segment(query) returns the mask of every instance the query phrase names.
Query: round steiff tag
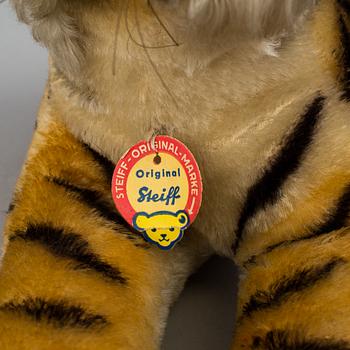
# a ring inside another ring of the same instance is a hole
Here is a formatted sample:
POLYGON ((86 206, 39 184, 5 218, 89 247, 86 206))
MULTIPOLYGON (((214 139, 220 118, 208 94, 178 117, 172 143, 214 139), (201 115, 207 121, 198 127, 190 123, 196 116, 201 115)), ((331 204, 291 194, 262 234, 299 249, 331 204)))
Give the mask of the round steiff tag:
POLYGON ((130 225, 143 234, 146 240, 156 245, 163 250, 169 250, 183 237, 184 231, 195 219, 200 209, 202 198, 202 182, 199 167, 194 157, 184 144, 174 138, 167 136, 157 136, 152 143, 145 141, 140 142, 128 150, 120 160, 115 169, 112 182, 112 192, 115 205, 119 212, 130 225))

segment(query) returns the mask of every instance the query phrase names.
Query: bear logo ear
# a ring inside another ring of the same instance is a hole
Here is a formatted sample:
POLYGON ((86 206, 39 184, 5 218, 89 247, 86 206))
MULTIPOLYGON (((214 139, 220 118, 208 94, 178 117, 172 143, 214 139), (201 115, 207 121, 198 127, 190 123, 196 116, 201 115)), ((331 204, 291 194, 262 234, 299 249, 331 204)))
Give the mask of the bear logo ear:
POLYGON ((177 218, 180 225, 181 229, 185 229, 188 225, 190 220, 186 212, 184 211, 179 211, 177 214, 177 218))
POLYGON ((133 222, 134 220, 134 226, 137 230, 142 231, 144 231, 148 226, 149 217, 148 216, 146 213, 140 213, 135 216, 133 222))

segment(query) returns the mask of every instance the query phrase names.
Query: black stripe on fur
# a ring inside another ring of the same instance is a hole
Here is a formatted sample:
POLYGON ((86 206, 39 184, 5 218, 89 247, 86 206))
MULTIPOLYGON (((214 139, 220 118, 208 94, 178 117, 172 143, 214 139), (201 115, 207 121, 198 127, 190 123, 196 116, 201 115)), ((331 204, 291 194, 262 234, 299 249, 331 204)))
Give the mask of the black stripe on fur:
MULTIPOLYGON (((280 247, 284 247, 292 244, 311 239, 339 230, 348 225, 349 214, 350 208, 350 184, 345 189, 342 195, 339 199, 332 213, 328 215, 328 220, 319 227, 312 232, 312 233, 302 237, 290 240, 286 240, 272 245, 267 247, 258 255, 263 255, 267 254, 280 247)), ((251 264, 256 262, 257 255, 252 255, 244 264, 244 266, 251 264)))
POLYGON ((346 13, 350 14, 350 4, 349 0, 337 0, 337 1, 339 5, 346 13))
POLYGON ((285 276, 271 285, 267 291, 258 290, 243 307, 243 312, 242 317, 250 317, 254 312, 278 306, 287 298, 295 294, 313 286, 318 282, 328 277, 336 267, 345 262, 343 259, 338 258, 334 258, 323 265, 300 270, 289 276, 285 276))
POLYGON ((75 263, 75 269, 86 269, 94 271, 104 277, 122 284, 127 282, 125 276, 124 278, 118 268, 112 266, 106 262, 98 255, 93 252, 89 246, 89 244, 82 236, 75 233, 69 232, 61 228, 56 228, 52 226, 43 224, 39 225, 29 225, 26 231, 16 232, 14 236, 11 237, 11 240, 22 239, 26 241, 35 242, 40 244, 53 254, 59 257, 73 260, 75 263))
POLYGON ((304 338, 299 336, 294 332, 290 332, 282 330, 273 330, 268 332, 264 338, 260 337, 256 337, 253 339, 253 343, 251 347, 252 350, 350 350, 350 344, 344 341, 340 340, 333 340, 325 338, 321 339, 302 339, 304 338))
POLYGON ((307 150, 311 143, 323 109, 325 98, 321 96, 317 96, 314 100, 307 108, 305 112, 291 134, 288 135, 278 155, 274 158, 269 166, 255 184, 248 190, 247 195, 238 223, 236 234, 236 239, 232 247, 233 252, 236 253, 242 238, 245 227, 247 223, 258 211, 263 209, 268 205, 273 205, 279 198, 281 189, 286 180, 297 170, 300 165, 307 150))
POLYGON ((17 200, 17 195, 16 190, 13 194, 11 201, 9 204, 8 208, 6 212, 8 214, 10 213, 15 209, 17 200))
POLYGON ((339 200, 335 209, 333 213, 329 215, 328 220, 320 227, 316 230, 313 235, 316 236, 331 232, 342 228, 346 226, 349 217, 350 201, 350 184, 345 190, 343 194, 339 200))
POLYGON ((115 167, 115 164, 106 157, 95 150, 89 145, 86 143, 82 142, 84 149, 88 151, 92 156, 96 162, 100 165, 104 171, 108 180, 112 181, 112 179, 115 167))
POLYGON ((90 208, 98 213, 99 215, 112 223, 116 223, 126 229, 122 231, 118 226, 115 230, 120 234, 122 234, 130 240, 135 241, 134 245, 145 249, 149 248, 149 245, 143 241, 143 236, 138 233, 123 220, 118 214, 117 210, 113 207, 104 199, 102 194, 97 191, 79 187, 63 179, 56 177, 45 177, 49 182, 54 184, 64 189, 67 193, 76 197, 84 204, 90 208), (138 242, 142 241, 142 243, 138 242))
POLYGON ((71 305, 67 302, 61 301, 46 300, 39 298, 29 298, 20 302, 12 301, 0 306, 0 311, 29 317, 33 320, 39 322, 43 321, 56 327, 62 328, 67 327, 88 328, 104 326, 108 324, 106 317, 98 314, 94 314, 86 311, 81 306, 71 305))
POLYGON ((102 217, 108 220, 116 223, 120 225, 125 226, 125 222, 117 213, 116 209, 114 208, 104 199, 102 194, 97 191, 76 186, 66 180, 56 177, 45 177, 48 181, 56 185, 65 189, 69 193, 79 197, 82 203, 86 205, 97 212, 102 217))
POLYGON ((11 202, 8 207, 7 212, 7 214, 11 213, 14 209, 15 208, 15 204, 14 201, 11 201, 11 202))
POLYGON ((339 28, 340 32, 342 49, 342 53, 340 58, 342 67, 342 72, 341 81, 343 88, 342 99, 350 103, 350 37, 349 32, 344 19, 343 16, 340 16, 339 21, 339 28))

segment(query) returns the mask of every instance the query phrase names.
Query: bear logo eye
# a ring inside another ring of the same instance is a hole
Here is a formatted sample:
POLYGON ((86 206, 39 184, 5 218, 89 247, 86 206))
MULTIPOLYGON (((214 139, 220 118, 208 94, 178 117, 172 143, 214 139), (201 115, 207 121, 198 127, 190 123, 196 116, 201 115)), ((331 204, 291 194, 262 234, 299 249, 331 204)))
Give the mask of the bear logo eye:
POLYGON ((182 213, 179 217, 179 221, 181 224, 185 224, 185 223, 187 220, 186 216, 183 214, 182 213))
POLYGON ((157 232, 157 229, 156 228, 152 228, 151 231, 153 232, 157 232))
POLYGON ((169 230, 170 232, 174 232, 175 230, 172 226, 169 230))

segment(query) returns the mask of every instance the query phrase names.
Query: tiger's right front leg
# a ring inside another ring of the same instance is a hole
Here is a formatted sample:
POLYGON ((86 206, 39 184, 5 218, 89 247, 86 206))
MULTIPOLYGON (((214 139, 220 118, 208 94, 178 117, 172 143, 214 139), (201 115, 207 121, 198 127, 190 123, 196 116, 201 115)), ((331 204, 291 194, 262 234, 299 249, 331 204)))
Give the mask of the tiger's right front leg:
POLYGON ((41 128, 39 123, 25 168, 19 182, 5 229, 5 241, 6 249, 0 273, 0 346, 1 350, 106 349, 130 350, 135 349, 158 349, 165 326, 169 307, 181 290, 188 276, 207 254, 207 250, 200 247, 195 234, 188 233, 187 237, 173 252, 163 252, 145 242, 139 234, 131 232, 117 216, 110 195, 110 172, 112 168, 108 161, 84 144, 74 138, 60 122, 52 121, 48 127, 41 128))

